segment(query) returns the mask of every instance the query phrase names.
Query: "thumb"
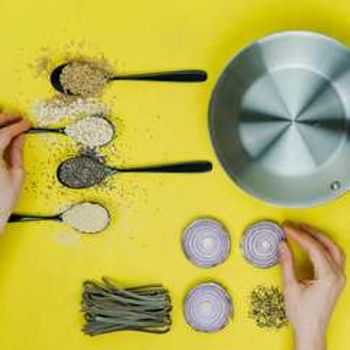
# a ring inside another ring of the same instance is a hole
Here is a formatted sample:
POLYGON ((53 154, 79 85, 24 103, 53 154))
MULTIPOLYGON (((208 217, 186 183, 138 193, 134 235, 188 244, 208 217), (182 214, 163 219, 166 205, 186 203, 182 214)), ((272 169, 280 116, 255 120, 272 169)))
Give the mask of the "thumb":
POLYGON ((17 192, 19 192, 22 186, 22 185, 24 178, 25 172, 24 174, 23 163, 23 149, 24 135, 20 135, 16 137, 15 137, 12 142, 10 148, 10 154, 11 166, 10 171, 13 183, 17 192))
POLYGON ((295 274, 294 265, 294 261, 292 253, 286 242, 282 241, 280 244, 279 248, 280 260, 282 271, 282 275, 284 287, 287 288, 292 286, 297 285, 298 282, 295 274))

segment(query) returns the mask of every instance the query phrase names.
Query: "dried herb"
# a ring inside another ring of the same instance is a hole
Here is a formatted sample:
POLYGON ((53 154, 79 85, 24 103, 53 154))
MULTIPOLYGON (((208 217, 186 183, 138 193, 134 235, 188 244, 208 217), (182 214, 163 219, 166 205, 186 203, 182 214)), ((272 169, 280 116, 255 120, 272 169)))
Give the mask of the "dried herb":
POLYGON ((256 325, 261 328, 273 328, 278 329, 286 326, 288 322, 285 310, 284 301, 283 295, 277 287, 272 286, 268 287, 264 286, 258 286, 251 292, 250 299, 250 304, 249 317, 256 322, 256 325))
POLYGON ((160 285, 149 285, 123 289, 110 281, 109 279, 104 278, 102 283, 98 283, 90 281, 84 282, 84 289, 82 299, 82 309, 86 322, 83 328, 83 332, 89 335, 97 335, 110 332, 130 330, 153 333, 165 333, 170 330, 171 322, 170 313, 172 308, 170 297, 167 290, 160 285))

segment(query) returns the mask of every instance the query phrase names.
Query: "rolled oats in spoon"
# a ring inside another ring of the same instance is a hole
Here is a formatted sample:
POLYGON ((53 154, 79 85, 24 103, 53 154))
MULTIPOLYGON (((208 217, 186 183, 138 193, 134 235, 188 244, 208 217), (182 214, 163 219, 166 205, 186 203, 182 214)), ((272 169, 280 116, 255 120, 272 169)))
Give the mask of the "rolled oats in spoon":
POLYGON ((113 124, 108 120, 102 116, 96 115, 92 115, 83 118, 71 124, 64 128, 48 128, 36 127, 30 129, 29 132, 34 134, 43 133, 57 133, 64 134, 70 137, 78 143, 86 147, 90 148, 94 148, 107 145, 113 139, 115 132, 115 128, 113 124))
POLYGON ((113 124, 105 118, 96 116, 90 116, 79 120, 76 122, 66 127, 65 130, 66 134, 82 145, 87 146, 92 148, 105 145, 109 143, 113 139, 115 130, 113 124))

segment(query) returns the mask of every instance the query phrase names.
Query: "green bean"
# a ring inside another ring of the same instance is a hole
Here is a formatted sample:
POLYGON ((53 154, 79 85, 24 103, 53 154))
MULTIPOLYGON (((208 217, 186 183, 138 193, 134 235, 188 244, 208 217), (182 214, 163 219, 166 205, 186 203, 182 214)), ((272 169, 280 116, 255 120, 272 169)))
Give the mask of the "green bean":
POLYGON ((103 278, 102 283, 87 281, 83 284, 84 289, 82 296, 82 309, 86 322, 83 330, 86 334, 95 335, 117 331, 138 331, 154 333, 165 333, 170 330, 171 322, 170 313, 172 308, 170 297, 168 291, 158 284, 149 285, 127 288, 124 289, 118 286, 109 279, 103 278))

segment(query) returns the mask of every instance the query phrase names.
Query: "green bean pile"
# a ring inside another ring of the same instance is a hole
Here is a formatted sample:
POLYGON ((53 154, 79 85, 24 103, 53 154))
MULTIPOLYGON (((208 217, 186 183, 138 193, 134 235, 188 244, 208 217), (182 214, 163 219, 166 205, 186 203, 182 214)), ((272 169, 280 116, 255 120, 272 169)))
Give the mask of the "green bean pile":
POLYGON ((170 330, 171 322, 170 313, 172 308, 170 297, 167 290, 161 285, 149 285, 123 289, 116 285, 108 279, 103 278, 102 283, 98 283, 91 281, 84 282, 84 288, 82 298, 82 309, 86 323, 83 328, 83 332, 92 336, 110 332, 130 330, 153 333, 165 333, 170 330))

